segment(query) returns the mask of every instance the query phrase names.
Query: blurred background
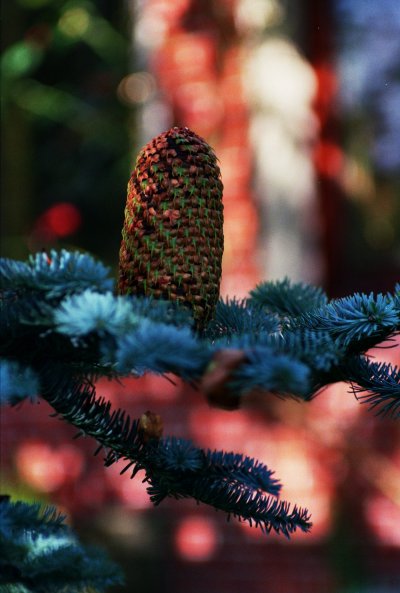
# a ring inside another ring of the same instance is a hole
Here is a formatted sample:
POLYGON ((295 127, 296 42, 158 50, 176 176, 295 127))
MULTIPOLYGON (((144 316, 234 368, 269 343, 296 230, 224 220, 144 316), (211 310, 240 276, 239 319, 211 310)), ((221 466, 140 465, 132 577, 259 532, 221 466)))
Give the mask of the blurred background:
MULTIPOLYGON (((224 186, 225 226, 222 295, 244 297, 259 281, 289 278, 322 285, 332 298, 356 291, 391 291, 400 277, 400 10, 397 0, 127 0, 123 2, 79 0, 16 0, 2 5, 2 256, 20 259, 44 248, 84 249, 101 258, 116 272, 127 181, 140 146, 173 125, 186 125, 208 140, 219 156, 224 186)), ((197 391, 149 376, 123 384, 101 383, 97 391, 137 417, 149 408, 162 414, 168 434, 191 438, 201 446, 239 451, 255 456, 271 467, 284 484, 282 497, 311 509, 314 523, 312 534, 285 539, 264 535, 195 503, 170 501, 153 510, 141 481, 120 475, 117 467, 104 470, 101 458, 93 458, 94 442, 71 440, 74 430, 49 416, 50 409, 44 404, 2 411, 2 489, 22 498, 55 502, 68 512, 84 540, 104 543, 127 572, 127 591, 179 593, 390 593, 400 590, 400 435, 398 422, 377 418, 355 400, 344 385, 334 385, 308 406, 267 398, 259 409, 231 413, 210 409, 197 391)), ((373 351, 376 358, 399 363, 395 349, 373 351)))

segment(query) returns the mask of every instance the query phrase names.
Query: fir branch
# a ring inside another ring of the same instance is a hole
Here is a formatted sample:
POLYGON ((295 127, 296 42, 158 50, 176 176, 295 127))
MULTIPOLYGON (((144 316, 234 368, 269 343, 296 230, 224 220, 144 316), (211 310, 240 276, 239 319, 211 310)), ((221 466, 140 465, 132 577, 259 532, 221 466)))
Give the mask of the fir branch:
POLYGON ((275 473, 264 464, 247 456, 231 452, 227 452, 214 450, 214 451, 206 450, 204 459, 205 469, 218 475, 228 474, 234 481, 240 482, 245 475, 247 484, 256 490, 267 492, 275 496, 279 495, 281 488, 280 482, 271 476, 275 473))
POLYGON ((157 446, 157 452, 159 456, 158 460, 161 467, 167 471, 178 472, 184 472, 188 471, 195 472, 204 467, 204 454, 199 448, 195 447, 191 441, 184 439, 179 439, 175 437, 167 437, 162 439, 161 443, 157 446))
POLYGON ((26 562, 20 564, 21 580, 29 583, 30 587, 42 593, 52 593, 56 591, 68 591, 68 593, 80 593, 88 587, 100 593, 112 585, 122 584, 123 580, 119 569, 107 557, 100 549, 88 547, 83 548, 75 542, 71 543, 65 543, 54 549, 45 550, 41 553, 36 549, 27 555, 26 562))
POLYGON ((172 437, 144 442, 137 420, 131 420, 124 410, 112 410, 109 402, 96 396, 93 381, 100 376, 139 375, 149 371, 161 374, 171 372, 193 382, 210 372, 218 359, 222 374, 217 387, 242 395, 254 388, 309 399, 318 387, 330 381, 344 380, 357 383, 359 392, 370 391, 361 397, 373 406, 381 406, 381 412, 398 415, 398 369, 389 365, 356 366, 355 355, 399 330, 398 287, 394 295, 357 295, 329 302, 319 289, 289 282, 267 283, 256 289, 247 301, 234 300, 219 303, 215 320, 200 335, 194 331, 186 310, 176 304, 139 297, 116 297, 108 291, 103 267, 84 255, 63 253, 50 259, 40 253, 27 264, 4 262, 6 289, 2 293, 5 332, 2 349, 5 354, 6 401, 27 395, 27 382, 41 384, 41 395, 69 422, 77 427, 80 433, 94 437, 107 452, 105 465, 124 458, 133 475, 143 468, 152 499, 157 505, 165 496, 190 497, 260 526, 267 531, 273 529, 287 535, 297 527, 308 530, 308 513, 273 500, 268 495, 277 495, 279 486, 266 466, 242 455, 198 449, 190 442, 172 437), (240 355, 233 367, 227 363, 229 352, 236 349, 240 355), (81 279, 86 267, 92 286, 81 279))
POLYGON ((387 338, 392 334, 400 329, 400 312, 396 307, 394 300, 390 295, 379 294, 376 296, 372 294, 368 295, 357 293, 351 296, 334 300, 325 306, 300 316, 288 324, 296 328, 305 327, 317 331, 328 332, 337 345, 348 351, 361 352, 387 338))
POLYGON ((29 533, 33 540, 39 536, 46 537, 66 533, 69 528, 64 524, 65 516, 58 512, 56 508, 52 506, 44 507, 38 503, 28 503, 20 501, 11 502, 8 497, 4 497, 0 502, 0 534, 2 539, 12 539, 16 534, 23 533, 29 533))
POLYGON ((111 292, 99 293, 87 288, 83 293, 70 295, 61 301, 58 307, 53 311, 52 318, 57 332, 74 337, 84 336, 92 332, 96 332, 101 336, 107 333, 116 337, 126 334, 137 327, 140 320, 145 319, 165 325, 183 326, 190 327, 193 323, 193 319, 188 310, 176 303, 145 298, 114 296, 111 292))
POLYGON ((296 396, 303 396, 309 393, 311 387, 310 376, 310 368, 303 363, 285 354, 281 354, 274 352, 270 347, 257 347, 247 351, 247 362, 241 365, 238 370, 234 372, 231 384, 233 390, 243 394, 248 392, 255 388, 271 391, 278 394, 290 394, 296 396))
POLYGON ((197 338, 189 327, 177 327, 144 319, 140 322, 135 330, 118 339, 115 353, 108 350, 105 354, 104 360, 110 360, 116 365, 116 369, 121 373, 133 373, 140 375, 148 371, 162 374, 169 372, 176 374, 187 380, 194 380, 200 376, 210 358, 210 352, 206 344, 197 338))
POLYGON ((114 297, 111 292, 102 294, 87 288, 84 292, 66 297, 60 304, 54 312, 54 322, 57 332, 74 337, 80 337, 95 331, 100 335, 109 333, 115 336, 122 335, 136 326, 138 322, 138 318, 133 309, 132 303, 121 297, 114 297))
POLYGON ((42 507, 38 504, 31 504, 18 501, 12 503, 7 496, 0 501, 0 584, 11 590, 26 591, 30 593, 52 593, 56 591, 67 591, 71 593, 80 593, 86 587, 95 587, 99 593, 111 585, 122 583, 121 571, 99 550, 92 548, 84 548, 77 540, 68 526, 63 523, 65 518, 53 507, 42 507))
POLYGON ((131 421, 130 416, 121 409, 111 411, 111 403, 104 398, 96 398, 96 388, 87 378, 72 378, 70 368, 47 368, 43 372, 45 386, 41 394, 55 410, 55 415, 60 415, 68 422, 79 429, 78 436, 85 434, 93 437, 103 446, 111 449, 118 455, 126 454, 135 458, 139 458, 143 444, 138 432, 138 421, 131 421))
POLYGON ((370 409, 374 409, 378 410, 378 415, 389 416, 396 418, 400 418, 400 369, 396 366, 381 362, 372 362, 366 357, 355 357, 347 364, 348 375, 351 382, 352 390, 355 396, 364 403, 368 404, 370 409))
MULTIPOLYGON (((206 482, 212 487, 215 482, 236 484, 242 488, 246 488, 278 496, 282 485, 273 477, 274 472, 269 470, 267 466, 252 458, 231 452, 205 450, 195 447, 190 441, 168 437, 152 444, 155 448, 154 457, 148 468, 151 483, 152 500, 158 505, 165 496, 172 496, 176 498, 189 497, 198 498, 193 494, 200 483, 203 487, 206 482)), ((115 462, 111 453, 110 462, 115 462)), ((206 504, 214 504, 209 500, 206 504)))
POLYGON ((259 497, 258 492, 277 494, 280 486, 265 465, 242 455, 205 451, 197 448, 188 441, 173 438, 153 439, 147 443, 141 438, 138 420, 133 420, 121 409, 112 412, 110 404, 101 398, 96 398, 94 386, 70 383, 65 381, 45 394, 45 398, 59 415, 78 428, 81 434, 93 436, 108 452, 104 464, 108 466, 121 459, 127 460, 125 471, 132 468, 132 477, 140 470, 145 470, 152 502, 158 505, 165 497, 184 498, 190 497, 240 518, 260 524, 267 532, 271 529, 288 535, 297 528, 308 529, 309 525, 306 511, 289 513, 286 503, 273 504, 268 497, 259 497), (245 510, 247 500, 251 502, 253 511, 245 510))
POLYGON ((88 288, 95 289, 100 292, 111 290, 113 286, 113 280, 108 277, 110 270, 100 262, 96 262, 90 255, 78 252, 60 251, 51 250, 49 255, 41 252, 29 257, 29 261, 25 263, 3 258, 0 262, 0 283, 2 291, 38 291, 45 292, 48 299, 64 296, 73 292, 80 292, 88 288))
MULTIPOLYGON (((80 275, 88 256, 62 252, 49 263, 44 254, 36 254, 30 265, 53 280, 48 292, 29 292, 29 275, 18 272, 17 277, 25 277, 26 283, 19 293, 3 293, 5 328, 2 352, 34 369, 41 366, 46 358, 70 364, 78 372, 93 376, 124 374, 140 375, 146 372, 164 373, 172 372, 191 382, 200 378, 218 350, 229 348, 243 350, 247 363, 237 371, 236 388, 238 395, 256 387, 264 390, 310 397, 314 391, 327 382, 346 379, 340 371, 340 366, 350 352, 359 352, 385 338, 398 328, 400 314, 394 296, 356 295, 329 303, 302 314, 298 312, 326 301, 322 292, 302 284, 290 284, 289 280, 261 285, 247 301, 229 300, 218 304, 216 317, 200 337, 192 329, 188 311, 174 303, 139 297, 119 297, 87 288, 76 290, 65 285, 66 273, 61 272, 57 288, 57 271, 68 267, 60 262, 75 262, 80 275), (282 318, 266 313, 257 300, 257 294, 270 296, 282 318), (56 293, 58 299, 48 299, 56 293), (296 315, 290 315, 287 311, 296 311, 296 315), (56 267, 50 274, 49 267, 56 267)), ((89 263, 89 269, 97 264, 89 263)))
POLYGON ((296 316, 318 307, 324 306, 328 301, 327 297, 321 288, 301 283, 293 283, 286 277, 283 281, 264 282, 256 286, 250 293, 250 302, 262 307, 270 313, 276 313, 283 316, 296 316))
POLYGON ((248 299, 237 300, 238 299, 231 299, 221 300, 217 303, 215 315, 208 325, 203 336, 210 340, 218 340, 225 338, 224 342, 228 345, 231 339, 244 335, 251 335, 255 340, 259 335, 272 334, 279 331, 280 325, 278 316, 271 314, 267 315, 262 307, 248 299))
POLYGON ((242 483, 218 480, 211 481, 206 478, 193 480, 186 484, 186 488, 181 488, 179 492, 172 493, 166 489, 166 484, 153 478, 152 484, 148 490, 154 503, 158 504, 161 497, 167 493, 176 497, 174 498, 192 497, 196 500, 212 506, 217 509, 222 509, 230 518, 231 514, 240 521, 246 521, 250 524, 260 528, 263 532, 268 533, 272 530, 289 538, 292 533, 299 529, 305 532, 309 531, 312 525, 308 511, 294 506, 292 510, 289 503, 264 494, 242 483))
POLYGON ((0 321, 0 326, 1 344, 0 351, 5 355, 11 355, 15 345, 17 351, 21 353, 19 340, 25 341, 25 337, 30 337, 34 333, 38 334, 37 328, 31 327, 41 325, 41 322, 49 323, 52 312, 52 307, 48 308, 43 299, 26 292, 0 291, 0 304, 1 308, 0 321), (47 307, 47 318, 45 312, 45 307, 47 307))
POLYGON ((309 366, 312 371, 319 373, 320 371, 327 372, 334 366, 338 365, 343 354, 336 343, 327 331, 317 331, 310 329, 299 328, 297 329, 285 329, 279 334, 272 335, 269 340, 270 345, 273 349, 294 357, 309 366))

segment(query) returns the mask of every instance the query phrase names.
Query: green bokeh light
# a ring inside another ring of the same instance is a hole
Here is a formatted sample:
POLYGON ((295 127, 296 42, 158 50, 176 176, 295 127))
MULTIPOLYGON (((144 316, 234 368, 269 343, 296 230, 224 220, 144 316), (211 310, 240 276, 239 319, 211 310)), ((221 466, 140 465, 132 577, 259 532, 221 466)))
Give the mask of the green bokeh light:
POLYGON ((78 38, 85 34, 89 27, 90 23, 90 15, 87 10, 81 7, 76 7, 66 10, 60 19, 58 26, 62 33, 67 36, 73 38, 78 38))
POLYGON ((17 78, 29 74, 38 65, 42 58, 43 52, 40 48, 35 45, 22 41, 9 47, 4 53, 1 61, 3 76, 10 78, 17 78))

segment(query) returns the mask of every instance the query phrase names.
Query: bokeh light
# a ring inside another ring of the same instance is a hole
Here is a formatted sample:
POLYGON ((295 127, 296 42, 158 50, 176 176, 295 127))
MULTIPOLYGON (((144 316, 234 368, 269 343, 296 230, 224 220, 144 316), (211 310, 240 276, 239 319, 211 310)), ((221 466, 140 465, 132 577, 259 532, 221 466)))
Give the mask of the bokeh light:
POLYGON ((79 448, 70 444, 67 444, 55 447, 45 441, 32 441, 26 440, 19 445, 16 451, 15 460, 17 469, 21 477, 29 486, 42 493, 50 493, 55 491, 70 482, 76 481, 83 469, 83 454, 79 448))
POLYGON ((137 103, 144 103, 150 99, 155 92, 156 88, 156 82, 154 76, 147 72, 135 72, 124 77, 118 85, 117 93, 120 100, 129 105, 133 105, 137 103))
POLYGON ((368 522, 372 529, 376 538, 384 545, 393 546, 400 548, 400 533, 398 527, 400 520, 400 498, 398 497, 396 501, 392 501, 383 495, 379 493, 365 500, 365 512, 368 518, 368 522))
POLYGON ((32 40, 26 40, 15 44, 4 51, 1 59, 2 75, 5 78, 16 78, 27 75, 37 67, 42 57, 42 53, 41 49, 37 43, 33 43, 32 40))
POLYGON ((90 14, 85 8, 77 6, 66 10, 61 17, 58 25, 61 32, 65 35, 72 38, 79 37, 86 33, 90 25, 90 14))
POLYGON ((56 203, 42 214, 39 218, 36 224, 35 232, 40 235, 55 237, 66 237, 76 232, 79 228, 82 222, 81 214, 76 206, 70 203, 56 203))
POLYGON ((143 480, 145 476, 143 471, 138 472, 134 479, 129 478, 132 471, 127 470, 123 475, 120 475, 130 462, 125 460, 120 460, 111 465, 105 476, 110 488, 117 496, 120 502, 125 506, 131 509, 138 510, 143 510, 151 507, 152 505, 146 489, 147 485, 143 480))
POLYGON ((189 516, 181 520, 175 531, 175 545, 177 553, 182 559, 192 562, 204 562, 210 559, 216 552, 218 545, 218 534, 216 526, 209 517, 202 517, 197 515, 195 516, 189 516))

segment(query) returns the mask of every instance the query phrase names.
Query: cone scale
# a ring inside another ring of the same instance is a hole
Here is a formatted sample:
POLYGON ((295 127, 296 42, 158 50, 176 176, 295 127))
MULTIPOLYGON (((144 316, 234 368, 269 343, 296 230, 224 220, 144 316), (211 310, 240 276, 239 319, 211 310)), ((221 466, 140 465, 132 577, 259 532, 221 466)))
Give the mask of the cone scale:
POLYGON ((128 184, 126 205, 119 264, 119 281, 118 288, 120 293, 147 296, 180 302, 191 309, 198 328, 202 328, 212 316, 219 296, 223 247, 223 224, 222 185, 220 172, 215 154, 207 142, 187 128, 175 127, 151 140, 139 153, 134 170, 128 184))

